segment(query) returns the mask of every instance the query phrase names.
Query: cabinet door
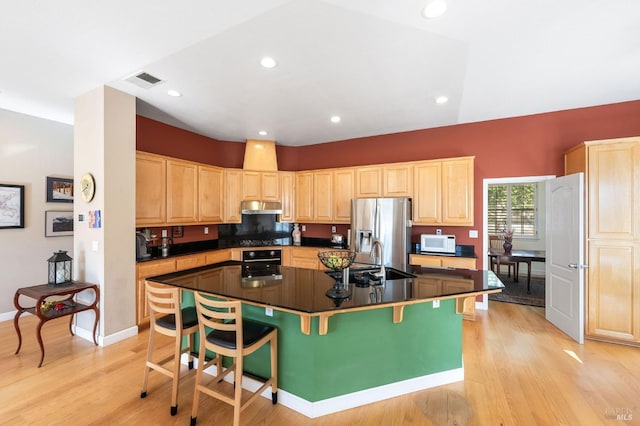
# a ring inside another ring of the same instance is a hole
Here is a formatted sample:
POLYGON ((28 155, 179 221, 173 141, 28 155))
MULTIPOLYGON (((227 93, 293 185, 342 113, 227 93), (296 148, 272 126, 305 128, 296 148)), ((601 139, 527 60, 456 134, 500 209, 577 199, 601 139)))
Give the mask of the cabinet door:
POLYGON ((155 155, 138 152, 136 154, 136 226, 160 225, 166 223, 166 159, 155 155))
POLYGON ((198 186, 199 200, 198 221, 202 223, 221 223, 223 220, 224 184, 223 169, 203 166, 198 166, 198 186))
POLYGON ((243 190, 242 199, 245 200, 259 200, 261 197, 261 185, 260 172, 254 171, 242 171, 242 186, 243 190))
POLYGON ((413 197, 413 167, 409 164, 399 164, 401 165, 383 166, 383 196, 388 197, 413 197))
POLYGON ((332 172, 329 171, 314 172, 314 222, 329 223, 332 221, 333 200, 332 193, 333 189, 332 182, 332 172))
POLYGON ((442 164, 438 161, 419 162, 414 165, 414 188, 415 188, 413 200, 413 223, 420 225, 439 225, 442 223, 441 204, 442 197, 441 193, 442 183, 442 164))
POLYGON ((197 222, 198 216, 198 179, 197 166, 193 163, 169 159, 168 158, 167 163, 167 223, 178 224, 185 224, 197 222))
POLYGON ((283 212, 280 216, 280 222, 292 222, 295 220, 294 213, 295 204, 294 189, 295 174, 291 172, 279 172, 280 180, 280 190, 281 194, 280 199, 282 206, 283 212))
POLYGON ((197 255, 192 255, 176 258, 176 271, 180 271, 197 267, 205 265, 205 254, 199 254, 197 255))
POLYGON ((365 198, 382 197, 382 168, 377 166, 367 167, 358 168, 356 174, 356 198, 365 198))
POLYGON ((447 225, 468 226, 473 226, 474 175, 473 170, 474 163, 472 158, 446 160, 442 162, 442 223, 447 225))
POLYGON ((301 172, 295 174, 295 222, 308 222, 313 221, 313 172, 301 172))
POLYGON ((440 279, 428 277, 418 277, 413 279, 413 290, 416 297, 426 298, 431 297, 440 296, 442 293, 442 283, 440 279))
POLYGON ((431 267, 442 267, 442 257, 440 256, 423 255, 417 254, 409 254, 409 264, 413 265, 417 265, 431 267))
POLYGON ((476 259, 472 258, 454 257, 442 257, 442 266, 445 267, 459 268, 470 269, 476 269, 476 259))
POLYGON ((335 169, 333 173, 334 200, 333 205, 333 223, 350 223, 351 217, 351 202, 354 197, 355 181, 355 169, 335 169))
POLYGON ((209 265, 226 261, 231 260, 231 253, 229 249, 223 249, 205 253, 205 264, 209 265))
POLYGON ((260 176, 261 182, 261 187, 260 195, 262 200, 271 201, 280 201, 280 181, 279 176, 277 172, 262 172, 260 176))
POLYGON ((636 243, 617 240, 589 240, 589 262, 587 288, 587 316, 586 335, 607 339, 631 342, 640 342, 640 243, 636 243))
POLYGON ((588 180, 589 238, 599 238, 631 240, 640 238, 640 137, 636 143, 625 142, 588 145, 588 180))
POLYGON ((176 262, 172 259, 163 260, 146 262, 137 265, 136 308, 136 325, 148 324, 149 320, 149 312, 145 289, 145 279, 148 277, 175 272, 176 268, 176 262))
POLYGON ((224 223, 241 223, 242 218, 240 205, 243 191, 242 184, 242 170, 236 169, 225 169, 224 174, 224 186, 225 190, 224 195, 224 223))

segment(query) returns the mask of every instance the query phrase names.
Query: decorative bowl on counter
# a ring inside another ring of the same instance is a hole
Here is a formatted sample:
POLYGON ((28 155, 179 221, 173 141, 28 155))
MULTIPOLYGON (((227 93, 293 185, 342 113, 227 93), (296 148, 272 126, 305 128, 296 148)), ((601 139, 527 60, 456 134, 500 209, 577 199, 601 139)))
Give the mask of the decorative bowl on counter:
POLYGON ((356 253, 349 251, 325 251, 323 252, 319 252, 317 256, 323 265, 328 268, 337 271, 339 271, 349 267, 355 259, 356 253))

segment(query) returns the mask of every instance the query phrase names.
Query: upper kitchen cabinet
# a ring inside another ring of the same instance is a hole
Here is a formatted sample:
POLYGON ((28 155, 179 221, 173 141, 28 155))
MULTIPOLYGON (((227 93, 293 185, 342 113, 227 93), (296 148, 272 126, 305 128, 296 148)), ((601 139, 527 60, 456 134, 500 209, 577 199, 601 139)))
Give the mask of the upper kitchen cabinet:
POLYGON ((316 170, 318 171, 300 172, 296 172, 295 191, 295 222, 303 222, 332 223, 333 200, 332 193, 333 189, 332 182, 333 173, 332 170, 316 170))
POLYGON ((167 159, 167 224, 192 224, 198 222, 198 172, 196 164, 189 162, 172 159, 167 159))
POLYGON ((243 171, 239 169, 225 169, 224 174, 224 208, 223 223, 241 223, 242 219, 241 209, 241 205, 243 190, 243 171))
POLYGON ((243 171, 243 200, 281 201, 280 198, 280 180, 277 172, 243 171))
POLYGON ((295 222, 309 222, 313 221, 313 204, 314 199, 313 184, 313 172, 299 172, 295 174, 295 222))
POLYGON ((222 223, 224 214, 224 170, 220 168, 199 165, 198 168, 198 185, 199 201, 198 220, 202 223, 222 223))
POLYGON ((136 226, 146 226, 166 223, 166 158, 151 154, 140 152, 136 152, 136 226))
POLYGON ((391 165, 383 166, 382 170, 383 172, 383 197, 413 197, 413 164, 393 164, 391 165))
POLYGON ((382 196, 382 177, 383 175, 381 166, 373 166, 369 167, 360 167, 356 169, 356 183, 355 198, 373 198, 382 196))
POLYGON ((413 223, 419 225, 473 226, 473 217, 474 195, 473 189, 474 177, 474 157, 462 157, 442 160, 433 160, 414 163, 414 189, 413 206, 414 212, 413 223))
POLYGON ((334 198, 333 205, 333 223, 350 223, 351 217, 351 202, 354 197, 355 181, 355 170, 351 168, 342 168, 333 170, 333 194, 334 198))
POLYGON ((295 206, 295 172, 279 172, 280 186, 280 200, 282 204, 282 213, 279 218, 279 222, 294 222, 295 218, 294 216, 295 206))

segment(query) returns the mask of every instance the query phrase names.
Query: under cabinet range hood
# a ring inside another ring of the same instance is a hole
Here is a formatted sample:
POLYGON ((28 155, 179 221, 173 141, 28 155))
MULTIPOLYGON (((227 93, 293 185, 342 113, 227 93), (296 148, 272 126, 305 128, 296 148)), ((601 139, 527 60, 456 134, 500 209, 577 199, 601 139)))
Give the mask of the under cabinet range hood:
POLYGON ((282 206, 281 202, 277 201, 246 200, 241 202, 241 214, 282 214, 282 206))

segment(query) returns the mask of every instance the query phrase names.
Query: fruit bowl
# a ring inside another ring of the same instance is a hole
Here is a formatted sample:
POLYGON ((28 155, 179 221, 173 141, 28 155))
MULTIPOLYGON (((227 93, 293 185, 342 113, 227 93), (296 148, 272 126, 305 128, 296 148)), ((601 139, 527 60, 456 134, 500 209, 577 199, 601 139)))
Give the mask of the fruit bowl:
POLYGON ((328 268, 337 271, 339 271, 349 267, 355 259, 356 253, 347 251, 327 251, 325 252, 319 252, 317 256, 323 265, 328 268))

